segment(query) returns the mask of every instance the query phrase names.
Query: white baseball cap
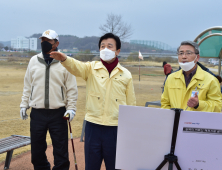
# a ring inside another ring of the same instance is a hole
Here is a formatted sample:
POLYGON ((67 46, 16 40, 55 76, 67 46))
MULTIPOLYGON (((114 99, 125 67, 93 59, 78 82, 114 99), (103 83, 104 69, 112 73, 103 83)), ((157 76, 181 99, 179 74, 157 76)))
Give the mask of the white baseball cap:
POLYGON ((58 34, 53 30, 47 29, 49 30, 44 31, 41 37, 38 38, 41 39, 43 37, 45 37, 49 39, 55 39, 59 40, 58 34))

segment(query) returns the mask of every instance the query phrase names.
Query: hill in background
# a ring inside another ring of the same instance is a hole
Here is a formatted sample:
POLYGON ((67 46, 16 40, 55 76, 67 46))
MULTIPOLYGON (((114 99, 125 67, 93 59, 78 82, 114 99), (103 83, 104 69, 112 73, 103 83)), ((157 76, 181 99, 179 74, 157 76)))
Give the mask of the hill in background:
MULTIPOLYGON (((97 50, 98 52, 98 47, 97 42, 98 44, 99 37, 94 36, 90 37, 79 38, 79 37, 71 35, 60 35, 59 38, 59 49, 67 49, 71 50, 75 48, 79 48, 77 49, 81 51, 88 50, 97 50)), ((29 38, 38 38, 43 34, 34 34, 29 38)), ((37 44, 37 49, 41 49, 41 41, 39 38, 37 44)))
POLYGON ((11 46, 11 42, 9 41, 0 41, 0 45, 1 43, 4 47, 9 46, 7 47, 11 46))
MULTIPOLYGON (((72 35, 60 35, 59 38, 59 43, 60 41, 59 48, 60 50, 64 50, 64 49, 71 52, 86 51, 86 50, 95 51, 99 51, 98 43, 100 37, 94 36, 87 37, 89 36, 87 36, 82 38, 72 35)), ((121 42, 121 52, 132 52, 139 51, 147 53, 164 53, 173 52, 156 48, 151 46, 135 44, 131 44, 128 42, 121 42)), ((42 34, 40 33, 38 34, 34 34, 26 38, 37 38, 37 49, 40 50, 41 50, 41 41, 39 38, 42 34)), ((11 46, 11 42, 9 41, 0 41, 0 46, 1 48, 5 47, 9 47, 11 46)))
MULTIPOLYGON (((59 43, 60 41, 59 48, 60 49, 64 49, 73 50, 77 48, 80 51, 90 50, 91 51, 99 51, 98 43, 100 37, 93 36, 89 37, 88 36, 81 38, 76 36, 70 35, 60 35, 59 38, 59 43)), ((142 52, 169 52, 164 50, 152 47, 141 45, 130 44, 129 42, 122 42, 121 52, 126 52, 139 51, 139 50, 142 52)), ((37 49, 41 49, 41 44, 40 39, 38 39, 42 34, 38 33, 40 34, 34 34, 29 38, 37 38, 38 40, 37 45, 38 43, 37 49)))

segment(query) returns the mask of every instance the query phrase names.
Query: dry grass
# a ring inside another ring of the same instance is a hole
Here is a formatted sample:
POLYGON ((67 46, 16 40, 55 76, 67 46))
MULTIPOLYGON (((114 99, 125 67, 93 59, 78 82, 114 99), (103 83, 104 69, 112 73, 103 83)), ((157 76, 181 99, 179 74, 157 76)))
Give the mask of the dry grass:
MULTIPOLYGON (((0 135, 0 139, 7 137, 13 134, 19 135, 30 136, 30 119, 26 120, 20 120, 20 110, 19 105, 20 105, 23 88, 23 81, 27 65, 28 59, 22 59, 18 61, 0 61, 0 123, 0 127, 1 131, 0 135)), ((141 67, 141 80, 139 83, 138 67, 133 67, 133 65, 138 65, 138 62, 125 62, 121 64, 124 65, 130 70, 133 76, 134 85, 136 96, 138 106, 144 106, 146 101, 151 101, 160 100, 161 92, 161 87, 165 78, 163 72, 163 68, 161 67, 161 63, 149 62, 141 62, 141 65, 150 66, 156 66, 154 67, 141 67), (143 74, 162 75, 160 76, 146 76, 143 74)), ((74 119, 71 123, 74 137, 78 137, 81 135, 82 125, 84 118, 85 114, 85 110, 86 84, 84 80, 78 77, 77 79, 78 87, 78 93, 79 93, 77 105, 77 113, 74 119)), ((26 146, 15 150, 13 154, 14 156, 23 152, 30 150, 30 146, 26 146)), ((5 154, 0 154, 0 162, 5 159, 5 154)), ((47 143, 51 144, 50 136, 47 134, 47 143)), ((30 114, 30 108, 27 113, 30 114)))

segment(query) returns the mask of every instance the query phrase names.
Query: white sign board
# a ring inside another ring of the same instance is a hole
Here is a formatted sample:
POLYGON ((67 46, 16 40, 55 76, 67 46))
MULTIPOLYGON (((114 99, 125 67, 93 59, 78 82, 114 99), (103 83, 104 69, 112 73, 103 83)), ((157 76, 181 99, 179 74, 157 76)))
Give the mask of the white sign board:
MULTIPOLYGON (((156 169, 163 160, 165 155, 169 153, 171 144, 172 135, 175 111, 153 108, 142 107, 130 106, 123 106, 121 105, 119 109, 119 114, 118 133, 117 142, 116 165, 116 169, 131 170, 151 170, 156 169)), ((168 169, 166 165, 164 169, 168 169)))
POLYGON ((178 131, 177 141, 175 151, 175 153, 178 157, 178 162, 182 169, 193 170, 218 170, 222 169, 222 113, 195 112, 187 111, 182 111, 181 114, 179 126, 178 131))
MULTIPOLYGON (((120 106, 119 115, 118 135, 117 140, 116 169, 131 170, 155 170, 164 159, 164 155, 167 155, 170 151, 174 119, 174 111, 170 110, 153 108, 129 106, 120 106)), ((175 154, 178 158, 178 162, 183 170, 218 170, 222 168, 222 114, 218 113, 195 112, 183 111, 182 110, 179 125, 176 145, 175 154)), ((168 163, 161 169, 164 170, 168 170, 168 163)), ((178 169, 174 165, 174 170, 178 169)))

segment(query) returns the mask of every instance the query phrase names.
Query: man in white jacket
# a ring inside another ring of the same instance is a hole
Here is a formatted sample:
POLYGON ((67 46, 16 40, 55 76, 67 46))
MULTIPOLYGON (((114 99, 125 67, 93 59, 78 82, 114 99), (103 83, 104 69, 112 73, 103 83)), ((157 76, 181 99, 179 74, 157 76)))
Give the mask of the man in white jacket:
POLYGON ((24 86, 22 100, 20 107, 21 108, 20 113, 22 119, 24 120, 28 118, 26 111, 29 107, 32 107, 30 116, 31 120, 30 124, 31 140, 31 145, 32 163, 35 170, 50 170, 50 164, 47 159, 45 152, 47 148, 46 137, 47 130, 49 130, 53 145, 54 165, 53 170, 69 170, 68 145, 68 132, 67 121, 62 118, 68 114, 69 114, 69 121, 72 121, 76 111, 77 91, 77 87, 76 78, 63 67, 60 62, 51 58, 49 52, 56 51, 59 44, 59 38, 57 33, 52 30, 46 30, 40 38, 41 40, 42 53, 36 55, 31 58, 27 68, 24 80, 24 86))

